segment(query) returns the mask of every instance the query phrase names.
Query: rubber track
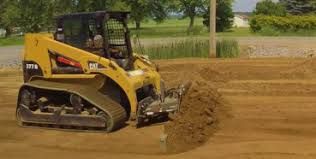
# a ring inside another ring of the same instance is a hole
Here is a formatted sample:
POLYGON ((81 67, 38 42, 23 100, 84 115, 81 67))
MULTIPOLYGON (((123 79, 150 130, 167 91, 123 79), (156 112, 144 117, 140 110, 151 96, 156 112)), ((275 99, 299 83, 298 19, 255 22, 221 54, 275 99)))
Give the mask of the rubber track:
POLYGON ((47 90, 58 91, 66 92, 75 94, 81 97, 96 107, 97 107, 102 110, 109 116, 112 121, 111 120, 112 125, 107 128, 108 133, 109 132, 116 130, 124 125, 126 120, 127 116, 126 112, 122 106, 111 99, 107 96, 98 91, 96 87, 92 87, 89 85, 84 85, 80 83, 70 83, 68 82, 66 83, 54 81, 44 80, 37 79, 37 80, 26 83, 22 86, 22 88, 26 86, 28 87, 47 90))

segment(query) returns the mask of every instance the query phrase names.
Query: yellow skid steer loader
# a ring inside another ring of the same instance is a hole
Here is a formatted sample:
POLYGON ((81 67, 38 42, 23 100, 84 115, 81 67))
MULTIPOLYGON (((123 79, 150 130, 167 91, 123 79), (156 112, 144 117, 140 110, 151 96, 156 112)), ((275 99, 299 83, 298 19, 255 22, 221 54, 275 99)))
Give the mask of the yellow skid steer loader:
POLYGON ((25 34, 25 47, 23 57, 23 65, 24 83, 19 92, 16 113, 19 124, 26 126, 47 126, 53 128, 61 128, 87 130, 95 129, 110 132, 120 128, 129 120, 134 120, 139 126, 146 120, 178 112, 181 98, 190 85, 181 85, 177 88, 166 90, 155 65, 144 56, 133 54, 130 39, 129 30, 127 26, 128 12, 113 12, 101 11, 99 12, 67 14, 56 18, 56 30, 54 34, 25 34))

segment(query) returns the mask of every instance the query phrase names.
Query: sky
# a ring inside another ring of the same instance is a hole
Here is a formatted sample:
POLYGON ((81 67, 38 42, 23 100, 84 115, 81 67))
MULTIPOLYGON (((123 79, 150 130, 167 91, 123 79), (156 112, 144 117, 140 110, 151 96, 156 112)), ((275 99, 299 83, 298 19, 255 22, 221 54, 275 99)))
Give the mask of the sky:
POLYGON ((235 0, 235 1, 233 6, 234 12, 251 12, 255 9, 256 3, 260 1, 261 0, 235 0))
POLYGON ((234 4, 233 5, 234 12, 249 12, 253 11, 253 10, 255 7, 257 2, 261 0, 235 0, 234 4))

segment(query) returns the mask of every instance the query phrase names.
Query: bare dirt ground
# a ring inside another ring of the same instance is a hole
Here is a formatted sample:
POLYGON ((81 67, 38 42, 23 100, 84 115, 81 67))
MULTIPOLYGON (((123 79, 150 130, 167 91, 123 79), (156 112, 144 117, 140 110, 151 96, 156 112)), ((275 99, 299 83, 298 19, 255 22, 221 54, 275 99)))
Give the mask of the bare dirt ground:
MULTIPOLYGON (((272 159, 307 158, 316 158, 316 97, 316 62, 311 59, 273 59, 252 59, 208 60, 192 59, 157 61, 160 66, 161 72, 169 87, 187 80, 193 80, 208 83, 200 87, 216 89, 224 97, 227 115, 219 120, 218 130, 202 145, 183 153, 170 155, 162 154, 159 145, 159 139, 164 129, 163 125, 150 126, 140 129, 135 129, 129 126, 111 134, 97 133, 72 132, 18 127, 14 119, 16 98, 18 89, 22 82, 20 71, 13 69, 0 69, 0 158, 28 158, 37 159, 74 158, 136 158, 140 159, 151 158, 172 158, 176 159, 191 158, 227 158, 248 159, 267 158, 272 159)), ((199 107, 199 104, 192 104, 191 107, 199 107)))

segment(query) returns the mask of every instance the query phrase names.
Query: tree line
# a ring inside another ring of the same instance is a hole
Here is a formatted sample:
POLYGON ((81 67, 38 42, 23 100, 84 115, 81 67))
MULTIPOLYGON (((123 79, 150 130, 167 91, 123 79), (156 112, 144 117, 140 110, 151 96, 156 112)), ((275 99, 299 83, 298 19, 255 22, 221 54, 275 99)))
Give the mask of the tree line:
POLYGON ((280 0, 277 2, 270 0, 264 0, 256 4, 256 9, 254 10, 252 18, 250 20, 250 29, 254 32, 258 32, 272 34, 276 35, 280 33, 293 32, 300 32, 304 33, 305 32, 308 34, 316 30, 316 0, 280 0))
MULTIPOLYGON (((54 25, 54 17, 65 14, 77 12, 88 12, 105 10, 126 11, 131 11, 131 20, 135 22, 135 28, 140 30, 142 21, 148 18, 152 19, 158 23, 162 22, 171 14, 179 15, 183 18, 189 17, 190 21, 188 25, 188 33, 192 30, 194 26, 196 17, 200 16, 205 18, 204 23, 208 27, 209 4, 209 0, 0 0, 0 6, 1 10, 0 15, 0 28, 6 29, 6 36, 9 36, 12 32, 13 28, 20 27, 23 32, 38 32, 51 29, 54 25)), ((229 29, 232 25, 233 14, 232 7, 233 0, 218 0, 218 16, 217 20, 219 25, 218 27, 218 31, 223 31, 229 29)))
POLYGON ((279 16, 283 17, 289 15, 299 15, 297 16, 306 15, 315 15, 316 13, 316 0, 280 0, 277 2, 275 2, 271 0, 264 0, 262 1, 257 3, 256 8, 253 13, 255 15, 262 15, 275 16, 279 16))
MULTIPOLYGON (((171 14, 180 15, 182 19, 188 17, 190 20, 188 26, 188 32, 192 31, 196 22, 195 23, 196 17, 203 17, 205 26, 209 27, 209 0, 0 0, 0 6, 1 10, 0 15, 0 28, 6 29, 6 36, 9 36, 12 32, 14 28, 19 27, 24 32, 38 32, 48 30, 54 27, 54 17, 59 15, 77 12, 87 12, 104 10, 127 11, 131 11, 131 20, 135 22, 135 28, 140 30, 142 21, 149 18, 152 19, 158 23, 162 22, 171 14)), ((253 13, 255 15, 272 15, 276 16, 297 15, 316 14, 316 0, 280 0, 277 2, 270 0, 263 0, 257 4, 256 8, 253 13)), ((232 4, 234 0, 217 0, 217 31, 225 31, 231 28, 234 15, 232 9, 232 4)))

